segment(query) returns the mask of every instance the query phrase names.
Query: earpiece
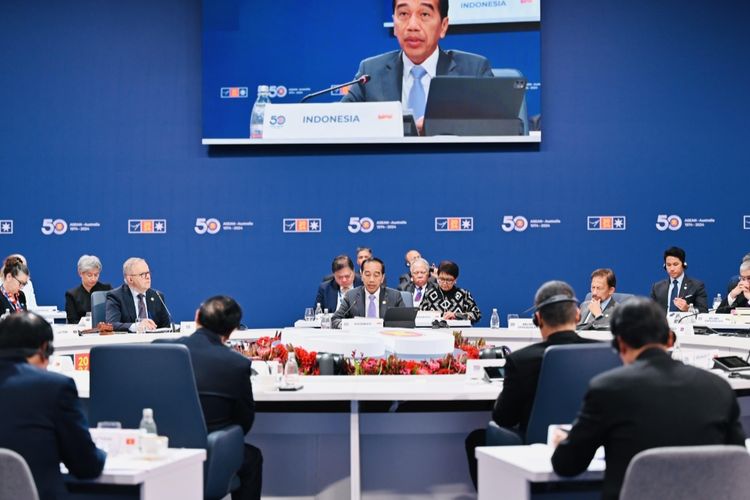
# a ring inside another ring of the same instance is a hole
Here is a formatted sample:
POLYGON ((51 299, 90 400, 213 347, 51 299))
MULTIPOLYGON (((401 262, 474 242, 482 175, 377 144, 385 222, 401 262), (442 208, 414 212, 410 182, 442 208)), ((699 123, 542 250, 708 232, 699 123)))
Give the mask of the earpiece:
POLYGON ((541 309, 550 305, 559 303, 568 302, 573 302, 577 304, 578 302, 577 298, 562 294, 557 294, 559 295, 554 295, 543 301, 537 305, 533 308, 534 312, 533 316, 532 321, 535 326, 539 327, 538 313, 541 309))

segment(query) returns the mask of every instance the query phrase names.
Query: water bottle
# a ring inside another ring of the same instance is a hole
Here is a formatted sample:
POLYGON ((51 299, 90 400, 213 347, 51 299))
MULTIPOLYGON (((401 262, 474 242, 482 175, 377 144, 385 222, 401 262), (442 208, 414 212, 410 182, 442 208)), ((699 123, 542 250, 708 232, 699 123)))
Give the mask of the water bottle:
POLYGON ((143 414, 141 422, 140 420, 139 428, 145 430, 147 433, 157 435, 157 428, 153 416, 153 410, 150 408, 143 408, 143 414))
POLYGON ((299 371, 295 356, 293 352, 290 352, 286 363, 284 369, 284 385, 287 387, 297 387, 299 380, 299 371))
POLYGON ((684 359, 683 358, 679 342, 676 339, 673 346, 671 358, 674 360, 678 361, 682 361, 684 359))
POLYGON ((331 329, 332 323, 332 317, 327 308, 325 308, 321 318, 321 328, 324 329, 331 329))
POLYGON ((322 315, 323 313, 320 302, 316 304, 315 315, 315 321, 321 321, 322 315))
POLYGON ((714 299, 712 308, 714 311, 720 307, 722 301, 722 297, 720 293, 718 293, 714 299))
POLYGON ((270 104, 269 91, 269 87, 266 85, 259 85, 257 88, 257 97, 252 109, 250 127, 250 137, 254 139, 263 139, 263 124, 266 104, 270 104))
POLYGON ((493 329, 499 329, 500 327, 500 320, 498 312, 496 308, 493 308, 490 320, 490 328, 493 329))
POLYGON ((0 317, 0 321, 4 319, 10 315, 10 310, 6 308, 4 313, 0 317))

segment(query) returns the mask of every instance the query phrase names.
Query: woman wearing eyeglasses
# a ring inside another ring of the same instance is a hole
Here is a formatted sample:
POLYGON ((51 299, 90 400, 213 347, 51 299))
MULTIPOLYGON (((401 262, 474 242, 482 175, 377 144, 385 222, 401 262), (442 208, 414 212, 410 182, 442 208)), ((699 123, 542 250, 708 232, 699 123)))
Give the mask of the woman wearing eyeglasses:
POLYGON ((82 255, 79 260, 77 266, 78 273, 81 279, 81 285, 65 292, 65 308, 67 316, 67 320, 69 324, 78 324, 81 318, 91 311, 91 293, 98 291, 109 291, 113 287, 109 284, 100 282, 99 279, 102 268, 102 264, 98 257, 91 255, 82 255))
POLYGON ((455 286, 459 275, 459 266, 453 262, 445 260, 441 262, 438 268, 438 287, 428 288, 420 305, 421 310, 441 311, 444 320, 459 319, 469 319, 473 324, 481 320, 481 312, 469 291, 455 286))
POLYGON ((27 310, 26 298, 22 290, 29 281, 29 272, 28 268, 18 256, 10 256, 5 261, 3 267, 3 280, 0 286, 0 313, 8 312, 13 313, 18 311, 27 310))

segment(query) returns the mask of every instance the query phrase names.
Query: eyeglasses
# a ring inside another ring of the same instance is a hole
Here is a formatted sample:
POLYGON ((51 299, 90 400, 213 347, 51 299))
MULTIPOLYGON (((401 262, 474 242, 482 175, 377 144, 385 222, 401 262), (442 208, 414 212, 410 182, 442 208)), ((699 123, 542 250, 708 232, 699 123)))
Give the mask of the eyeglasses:
POLYGON ((438 282, 439 282, 447 284, 454 283, 456 280, 456 278, 448 277, 439 277, 437 278, 438 282))
POLYGON ((740 281, 746 281, 750 282, 750 276, 740 276, 740 281))
POLYGON ((136 274, 130 274, 130 276, 138 277, 142 279, 144 279, 151 276, 150 270, 145 272, 136 274))
POLYGON ((22 281, 17 278, 18 277, 12 276, 17 282, 18 283, 20 288, 24 288, 28 283, 28 281, 22 281))

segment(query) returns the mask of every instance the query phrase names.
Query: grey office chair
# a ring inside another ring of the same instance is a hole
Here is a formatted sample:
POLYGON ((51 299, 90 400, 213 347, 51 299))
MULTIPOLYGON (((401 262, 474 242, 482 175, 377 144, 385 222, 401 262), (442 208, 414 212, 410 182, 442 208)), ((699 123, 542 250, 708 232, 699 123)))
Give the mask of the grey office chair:
MULTIPOLYGON (((523 73, 519 70, 514 68, 493 68, 492 71, 493 75, 497 77, 523 77, 523 73)), ((524 131, 523 135, 528 135, 529 131, 529 121, 526 101, 526 97, 524 96, 519 113, 518 117, 523 121, 524 131)))
POLYGON ((619 500, 680 500, 684 499, 699 500, 730 499, 746 498, 750 491, 750 453, 742 446, 708 445, 703 446, 667 447, 650 449, 638 453, 631 461, 626 472, 619 500))
POLYGON ((0 499, 27 500, 39 500, 38 493, 30 469, 22 456, 13 450, 5 449, 0 448, 0 499))
POLYGON ((405 291, 400 291, 402 298, 405 307, 414 307, 413 298, 413 296, 411 292, 405 291))
POLYGON ((92 328, 97 326, 99 322, 104 322, 106 313, 105 311, 106 303, 106 296, 108 293, 108 291, 96 291, 91 294, 92 322, 92 328))

